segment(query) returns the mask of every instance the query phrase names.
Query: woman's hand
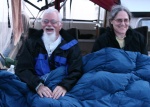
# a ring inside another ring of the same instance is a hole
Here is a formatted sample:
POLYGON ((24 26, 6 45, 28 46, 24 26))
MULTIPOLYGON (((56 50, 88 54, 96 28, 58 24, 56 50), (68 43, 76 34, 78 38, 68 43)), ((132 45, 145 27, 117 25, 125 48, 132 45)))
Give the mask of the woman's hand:
POLYGON ((66 94, 67 90, 61 86, 56 86, 56 87, 53 91, 53 97, 54 99, 58 99, 60 96, 64 96, 66 94))

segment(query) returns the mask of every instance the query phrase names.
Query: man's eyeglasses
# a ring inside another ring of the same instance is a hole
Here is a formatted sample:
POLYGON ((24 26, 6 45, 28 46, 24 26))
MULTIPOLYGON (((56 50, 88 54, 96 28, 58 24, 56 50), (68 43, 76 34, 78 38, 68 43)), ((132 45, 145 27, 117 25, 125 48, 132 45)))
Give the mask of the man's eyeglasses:
POLYGON ((129 19, 113 19, 118 23, 123 23, 121 22, 128 23, 129 23, 129 19))
POLYGON ((50 21, 51 24, 55 24, 59 22, 60 21, 52 20, 45 19, 41 21, 45 24, 48 24, 50 21))

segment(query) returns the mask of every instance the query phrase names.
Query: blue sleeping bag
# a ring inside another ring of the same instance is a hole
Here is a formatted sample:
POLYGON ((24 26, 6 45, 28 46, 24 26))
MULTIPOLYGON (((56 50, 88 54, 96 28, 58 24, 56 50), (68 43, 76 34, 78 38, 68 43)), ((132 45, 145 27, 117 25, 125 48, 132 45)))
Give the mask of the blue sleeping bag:
MULTIPOLYGON (((73 88, 63 97, 61 97, 57 100, 50 98, 40 98, 37 94, 33 92, 28 89, 27 85, 19 80, 17 76, 9 73, 5 71, 0 71, 0 105, 6 107, 20 107, 150 107, 150 94, 149 96, 150 88, 150 57, 136 52, 131 52, 113 48, 104 48, 99 51, 83 56, 83 68, 84 74, 73 88), (14 104, 16 106, 10 106, 14 104)), ((65 74, 62 72, 56 72, 51 75, 47 81, 47 86, 52 89, 60 82, 63 78, 65 74)))

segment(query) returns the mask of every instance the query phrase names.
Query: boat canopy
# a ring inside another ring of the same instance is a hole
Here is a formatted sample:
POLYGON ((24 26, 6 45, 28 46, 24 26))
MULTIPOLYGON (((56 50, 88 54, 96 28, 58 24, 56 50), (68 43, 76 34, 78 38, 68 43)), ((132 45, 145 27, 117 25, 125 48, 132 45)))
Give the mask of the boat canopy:
POLYGON ((120 4, 120 0, 89 0, 95 3, 101 7, 102 7, 107 10, 109 11, 111 9, 112 5, 119 4, 120 4))

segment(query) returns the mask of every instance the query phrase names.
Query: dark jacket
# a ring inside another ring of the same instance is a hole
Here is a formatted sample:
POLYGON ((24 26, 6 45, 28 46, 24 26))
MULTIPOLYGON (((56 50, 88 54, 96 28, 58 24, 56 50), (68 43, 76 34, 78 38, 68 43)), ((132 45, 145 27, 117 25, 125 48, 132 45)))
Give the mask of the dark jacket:
MULTIPOLYGON (((136 31, 130 28, 127 31, 125 39, 125 45, 123 49, 126 51, 141 52, 139 53, 145 54, 147 55, 148 53, 146 43, 144 42, 145 40, 143 39, 145 39, 143 35, 136 31)), ((92 51, 93 52, 94 52, 106 47, 111 47, 121 49, 118 42, 117 41, 115 37, 115 33, 114 32, 111 28, 107 27, 105 33, 104 33, 98 37, 94 44, 92 51)))
POLYGON ((59 85, 64 87, 68 91, 72 88, 81 76, 82 74, 81 69, 82 63, 82 59, 81 52, 78 45, 78 41, 75 39, 64 30, 61 30, 60 33, 61 37, 62 35, 62 40, 61 42, 56 49, 55 49, 50 58, 48 57, 47 52, 45 48, 44 44, 41 38, 43 33, 43 30, 39 30, 41 31, 38 31, 31 36, 27 40, 22 49, 20 53, 17 58, 17 65, 15 71, 16 75, 23 81, 26 82, 31 89, 35 90, 35 89, 40 82, 44 83, 43 82, 39 77, 37 74, 37 71, 34 69, 46 69, 50 71, 60 66, 67 66, 68 76, 62 80, 63 81, 59 83, 59 85), (46 64, 44 66, 44 63, 48 63, 46 64), (37 68, 41 66, 43 67, 39 68, 37 68), (38 59, 42 59, 43 60, 38 60, 38 59), (38 65, 41 64, 43 65, 38 65))

